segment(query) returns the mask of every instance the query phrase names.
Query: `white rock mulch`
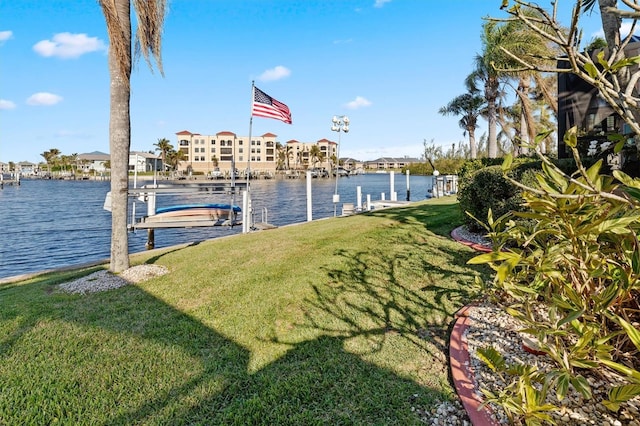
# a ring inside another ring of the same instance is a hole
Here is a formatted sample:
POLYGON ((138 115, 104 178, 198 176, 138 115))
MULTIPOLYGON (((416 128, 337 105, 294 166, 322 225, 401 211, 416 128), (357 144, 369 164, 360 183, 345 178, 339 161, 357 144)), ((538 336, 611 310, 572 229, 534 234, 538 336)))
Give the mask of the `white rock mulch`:
POLYGON ((122 287, 132 283, 139 283, 147 280, 151 278, 163 275, 170 271, 164 266, 148 264, 143 264, 128 269, 119 274, 114 274, 105 270, 98 271, 73 281, 60 284, 59 287, 62 291, 69 293, 84 294, 92 293, 114 289, 122 287))

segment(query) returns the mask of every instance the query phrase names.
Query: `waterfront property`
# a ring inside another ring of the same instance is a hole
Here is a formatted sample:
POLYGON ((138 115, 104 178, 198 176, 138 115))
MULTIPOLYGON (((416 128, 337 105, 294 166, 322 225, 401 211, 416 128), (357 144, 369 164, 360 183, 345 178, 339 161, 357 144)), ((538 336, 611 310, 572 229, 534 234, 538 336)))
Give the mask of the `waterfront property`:
POLYGON ((337 143, 326 139, 322 139, 315 142, 302 142, 295 140, 288 141, 283 145, 276 140, 277 135, 270 133, 252 136, 250 141, 248 136, 241 136, 229 131, 222 131, 212 135, 203 135, 185 130, 177 133, 177 148, 184 154, 184 159, 179 166, 179 171, 207 174, 217 169, 227 174, 234 168, 243 173, 246 169, 258 174, 264 173, 272 174, 278 169, 305 170, 311 168, 320 168, 331 169, 337 154, 337 143))

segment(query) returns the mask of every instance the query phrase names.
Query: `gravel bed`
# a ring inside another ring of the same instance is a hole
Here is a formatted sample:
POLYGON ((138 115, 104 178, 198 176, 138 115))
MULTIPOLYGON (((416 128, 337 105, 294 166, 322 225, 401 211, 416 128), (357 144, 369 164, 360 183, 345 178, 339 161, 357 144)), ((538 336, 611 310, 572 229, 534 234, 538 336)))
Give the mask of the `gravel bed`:
MULTIPOLYGON (((508 363, 521 363, 535 366, 543 372, 553 367, 552 361, 544 355, 533 355, 522 348, 523 336, 517 331, 523 327, 515 319, 494 305, 485 304, 471 307, 468 311, 468 316, 471 322, 463 337, 467 343, 476 386, 475 393, 483 398, 480 388, 485 388, 497 393, 506 385, 500 381, 499 376, 491 371, 476 355, 478 349, 490 345, 503 355, 508 363)), ((549 402, 557 406, 562 405, 561 410, 550 413, 557 425, 565 425, 640 426, 640 397, 637 397, 622 405, 617 414, 610 411, 600 402, 606 398, 608 390, 613 384, 624 384, 623 378, 605 370, 600 370, 598 375, 588 373, 584 375, 592 387, 593 399, 586 400, 572 389, 561 405, 557 400, 554 393, 550 394, 549 402)), ((431 415, 431 419, 427 423, 434 425, 470 425, 469 419, 461 404, 442 403, 431 415)), ((498 406, 489 404, 497 424, 509 424, 503 410, 498 406)))
POLYGON ((58 285, 61 290, 68 293, 86 294, 110 290, 122 287, 131 283, 137 283, 145 281, 153 277, 160 276, 168 273, 168 269, 162 265, 143 264, 128 269, 119 274, 114 274, 105 270, 98 271, 73 281, 58 285))
MULTIPOLYGON (((516 320, 494 305, 484 304, 472 307, 466 312, 471 321, 463 337, 467 344, 471 362, 470 368, 474 373, 475 393, 484 400, 480 387, 497 393, 506 385, 500 382, 499 376, 491 371, 476 355, 478 349, 491 345, 503 355, 509 364, 517 362, 535 366, 542 371, 552 368, 552 361, 544 355, 534 355, 524 350, 522 346, 524 336, 517 331, 524 327, 516 320)), ((640 426, 640 396, 622 405, 617 414, 610 411, 600 402, 606 398, 609 387, 625 383, 622 377, 608 371, 600 370, 598 375, 588 372, 584 375, 592 388, 593 398, 585 401, 580 394, 572 390, 562 403, 558 402, 553 392, 548 402, 563 408, 551 414, 556 424, 563 425, 640 426)), ((452 426, 468 426, 472 424, 460 401, 442 403, 431 412, 421 412, 423 422, 431 425, 452 426)), ((456 229, 457 236, 467 241, 491 247, 491 241, 482 235, 471 232, 464 226, 456 229)), ((509 424, 504 411, 498 406, 489 403, 496 424, 509 424)))

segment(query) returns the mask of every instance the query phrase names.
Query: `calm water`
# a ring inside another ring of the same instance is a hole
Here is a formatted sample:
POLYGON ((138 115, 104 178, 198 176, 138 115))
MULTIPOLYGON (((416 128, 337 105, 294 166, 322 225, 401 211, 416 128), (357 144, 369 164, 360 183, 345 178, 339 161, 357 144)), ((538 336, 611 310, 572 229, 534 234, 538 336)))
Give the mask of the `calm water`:
MULTIPOLYGON (((49 269, 81 264, 110 258, 111 213, 103 209, 105 195, 109 190, 110 182, 101 181, 23 180, 20 186, 5 186, 0 192, 0 278, 49 269)), ((267 209, 269 223, 279 226, 307 221, 306 181, 302 179, 252 180, 252 200, 255 221, 260 221, 262 208, 267 209)), ((361 187, 363 204, 370 193, 372 200, 381 200, 381 192, 390 200, 390 176, 386 174, 367 174, 338 179, 339 200, 338 215, 344 202, 357 203, 357 186, 361 187)), ((184 229, 160 229, 155 232, 155 248, 219 237, 242 232, 239 226, 184 229)), ((335 179, 312 179, 313 220, 332 217, 334 213, 333 195, 336 183, 335 179)), ((231 202, 230 196, 215 194, 158 195, 157 207, 190 202, 231 202)), ((410 176, 411 201, 424 200, 431 185, 431 177, 410 176)), ((146 230, 129 234, 129 247, 131 253, 145 250, 146 230)), ((398 200, 406 200, 406 176, 396 174, 394 186, 398 200)), ((136 201, 136 217, 146 213, 146 204, 136 201)), ((151 182, 138 179, 138 186, 151 182)), ((242 206, 241 195, 234 204, 242 206)))

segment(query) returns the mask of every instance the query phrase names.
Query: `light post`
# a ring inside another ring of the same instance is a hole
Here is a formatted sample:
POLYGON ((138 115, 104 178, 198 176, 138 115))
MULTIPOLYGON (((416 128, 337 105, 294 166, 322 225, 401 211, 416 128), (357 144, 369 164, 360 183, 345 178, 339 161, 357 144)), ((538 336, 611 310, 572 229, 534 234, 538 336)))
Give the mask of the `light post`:
POLYGON ((438 179, 439 174, 440 174, 438 170, 434 170, 433 173, 434 179, 432 183, 432 195, 435 194, 435 199, 436 198, 439 198, 439 194, 438 179))
POLYGON ((337 214, 337 203, 339 203, 340 199, 338 192, 339 166, 339 153, 341 137, 341 132, 347 133, 349 130, 350 119, 345 115, 340 116, 333 116, 331 130, 338 132, 338 144, 336 150, 336 170, 335 177, 336 181, 335 186, 335 192, 333 197, 334 209, 334 218, 337 214))

